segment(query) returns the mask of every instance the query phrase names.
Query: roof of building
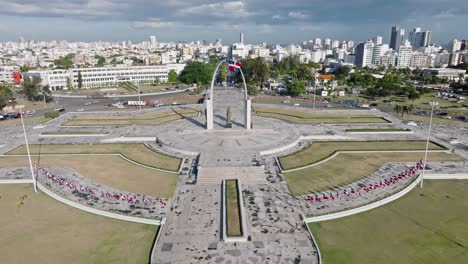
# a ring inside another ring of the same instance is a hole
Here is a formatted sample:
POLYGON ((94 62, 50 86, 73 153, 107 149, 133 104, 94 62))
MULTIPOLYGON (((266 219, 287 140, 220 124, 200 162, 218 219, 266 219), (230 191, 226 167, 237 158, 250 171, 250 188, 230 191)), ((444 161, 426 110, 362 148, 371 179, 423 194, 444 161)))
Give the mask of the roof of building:
POLYGON ((334 75, 328 74, 322 74, 318 76, 318 79, 323 80, 332 80, 334 77, 334 75))

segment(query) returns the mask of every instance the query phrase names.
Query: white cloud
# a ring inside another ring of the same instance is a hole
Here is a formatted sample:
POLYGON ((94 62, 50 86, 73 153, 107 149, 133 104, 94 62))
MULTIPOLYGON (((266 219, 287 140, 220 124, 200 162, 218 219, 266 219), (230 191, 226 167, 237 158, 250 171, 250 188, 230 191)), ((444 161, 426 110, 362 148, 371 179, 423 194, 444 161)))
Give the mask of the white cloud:
POLYGON ((162 21, 158 18, 154 18, 149 20, 143 21, 134 21, 131 25, 135 28, 168 28, 172 27, 177 26, 177 23, 169 21, 162 21))
POLYGON ((253 13, 249 12, 246 8, 245 2, 240 1, 233 1, 229 2, 221 2, 209 4, 205 4, 194 6, 192 6, 179 10, 179 14, 184 15, 200 15, 220 17, 229 17, 233 18, 246 17, 253 15, 253 13))
POLYGON ((289 17, 296 19, 304 19, 308 17, 307 15, 300 11, 290 11, 288 14, 289 17))

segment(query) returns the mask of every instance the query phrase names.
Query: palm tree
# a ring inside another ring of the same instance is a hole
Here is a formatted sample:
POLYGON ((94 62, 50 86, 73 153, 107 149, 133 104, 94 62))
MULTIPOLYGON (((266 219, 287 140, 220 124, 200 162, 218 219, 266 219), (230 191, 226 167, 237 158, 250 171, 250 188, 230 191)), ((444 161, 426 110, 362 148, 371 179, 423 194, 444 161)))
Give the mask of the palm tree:
POLYGON ((397 115, 401 113, 402 111, 402 107, 399 105, 395 105, 394 107, 394 111, 395 113, 396 111, 397 115))
POLYGON ((403 116, 406 112, 408 114, 409 113, 409 109, 408 106, 404 105, 401 107, 401 115, 403 118, 403 116))
POLYGON ((414 109, 414 105, 412 104, 408 106, 408 114, 410 114, 414 109))

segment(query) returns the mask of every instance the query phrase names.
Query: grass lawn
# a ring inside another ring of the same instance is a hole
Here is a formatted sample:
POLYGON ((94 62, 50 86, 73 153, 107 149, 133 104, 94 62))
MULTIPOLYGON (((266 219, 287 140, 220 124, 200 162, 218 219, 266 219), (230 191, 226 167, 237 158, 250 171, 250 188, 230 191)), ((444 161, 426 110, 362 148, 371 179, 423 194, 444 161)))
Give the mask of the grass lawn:
POLYGON ((367 128, 365 129, 347 129, 344 131, 349 132, 405 132, 412 131, 408 129, 394 128, 389 128, 373 129, 367 128))
POLYGON ((189 108, 181 109, 175 108, 175 109, 154 113, 148 113, 132 117, 126 116, 96 116, 84 117, 71 120, 62 124, 65 126, 98 126, 121 125, 157 125, 180 119, 184 118, 197 117, 199 109, 187 109, 189 108))
MULTIPOLYGON (((282 168, 285 170, 302 167, 311 164, 315 163, 328 157, 338 151, 381 151, 404 150, 425 150, 426 141, 422 140, 415 140, 413 141, 337 141, 315 142, 306 148, 298 152, 285 156, 279 158, 282 168)), ((431 142, 429 145, 429 150, 443 150, 444 148, 431 142)))
POLYGON ((54 131, 50 132, 43 132, 42 135, 87 135, 104 134, 110 134, 110 132, 102 131, 54 131))
POLYGON ((281 109, 258 107, 253 108, 257 113, 258 116, 265 117, 270 117, 282 120, 289 122, 303 124, 326 123, 336 124, 345 123, 388 123, 390 122, 384 119, 384 118, 371 115, 339 115, 323 114, 309 113, 298 111, 294 111, 281 109))
MULTIPOLYGON (((133 161, 152 167, 173 171, 177 171, 181 163, 181 159, 156 152, 140 143, 119 143, 117 144, 46 144, 48 145, 33 144, 29 145, 31 154, 37 155, 42 154, 120 154, 133 161)), ((25 145, 23 145, 5 154, 8 155, 26 155, 27 151, 25 145)))
MULTIPOLYGON (((393 152, 391 153, 342 153, 327 162, 311 167, 293 172, 289 172, 284 174, 286 178, 290 192, 295 196, 305 194, 322 191, 342 185, 346 185, 369 176, 382 167, 387 162, 416 162, 424 158, 424 153, 403 153, 393 152)), ((464 160, 460 156, 444 153, 428 153, 428 161, 459 161, 464 160)))
MULTIPOLYGON (((30 124, 41 124, 51 120, 50 118, 46 118, 43 116, 39 116, 35 117, 26 117, 23 119, 25 125, 30 124)), ((0 127, 5 126, 21 125, 21 119, 19 118, 15 119, 11 119, 2 121, 0 121, 0 127)))
POLYGON ((309 224, 321 251, 323 263, 331 264, 346 263, 372 264, 376 263, 387 264, 399 263, 404 264, 421 264, 466 263, 468 259, 468 181, 458 180, 426 180, 423 189, 417 188, 399 200, 367 212, 340 219, 317 223, 309 224))
POLYGON ((241 227, 240 218, 239 199, 237 189, 237 180, 226 180, 226 204, 227 226, 227 237, 238 237, 242 236, 242 231, 241 227))
MULTIPOLYGON (((101 156, 88 155, 84 156, 41 156, 40 161, 38 156, 32 156, 32 161, 38 163, 43 166, 66 167, 70 167, 76 171, 82 176, 101 184, 106 185, 121 190, 144 195, 148 195, 160 197, 171 197, 174 193, 177 182, 177 175, 175 174, 156 171, 140 167, 128 162, 117 156, 101 156)), ((9 156, 0 156, 0 167, 28 167, 29 165, 27 157, 9 156)))
MULTIPOLYGON (((431 122, 430 121, 430 116, 410 115, 406 115, 406 114, 402 117, 403 116, 398 116, 398 118, 409 121, 417 121, 427 123, 431 122)), ((438 117, 434 115, 433 118, 433 123, 449 125, 465 125, 466 123, 459 121, 446 119, 438 117)))
POLYGON ((0 185, 0 209, 2 217, 0 217, 0 258, 2 263, 46 263, 50 264, 73 263, 147 263, 149 258, 152 245, 158 226, 133 223, 98 216, 69 207, 49 197, 42 192, 34 193, 31 185, 17 184, 19 185, 0 185), (16 203, 20 201, 19 197, 24 194, 28 195, 19 208, 16 203))

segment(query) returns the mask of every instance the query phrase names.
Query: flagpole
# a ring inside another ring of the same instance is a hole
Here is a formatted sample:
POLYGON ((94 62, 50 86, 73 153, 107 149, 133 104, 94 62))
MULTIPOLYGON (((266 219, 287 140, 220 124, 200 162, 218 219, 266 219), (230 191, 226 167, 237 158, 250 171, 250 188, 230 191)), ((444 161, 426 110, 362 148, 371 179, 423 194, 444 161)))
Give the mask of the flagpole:
POLYGON ((421 180, 420 184, 420 188, 423 188, 423 184, 426 166, 427 161, 428 149, 430 138, 430 136, 432 125, 433 116, 434 108, 437 104, 438 106, 438 102, 433 101, 428 103, 431 104, 431 113, 429 126, 426 144, 424 162, 423 167, 421 180))
POLYGON ((37 192, 37 188, 36 185, 37 185, 34 173, 31 157, 29 146, 26 133, 25 128, 23 117, 22 108, 24 108, 24 105, 19 105, 15 107, 18 108, 20 112, 20 116, 23 130, 25 141, 27 151, 29 162, 31 172, 33 183, 34 191, 37 192))

